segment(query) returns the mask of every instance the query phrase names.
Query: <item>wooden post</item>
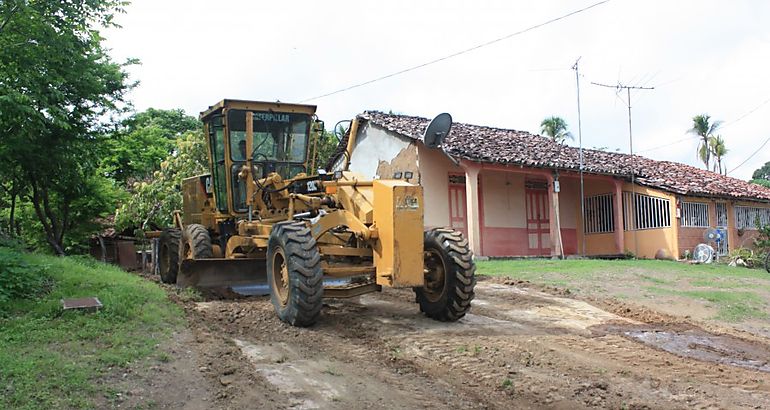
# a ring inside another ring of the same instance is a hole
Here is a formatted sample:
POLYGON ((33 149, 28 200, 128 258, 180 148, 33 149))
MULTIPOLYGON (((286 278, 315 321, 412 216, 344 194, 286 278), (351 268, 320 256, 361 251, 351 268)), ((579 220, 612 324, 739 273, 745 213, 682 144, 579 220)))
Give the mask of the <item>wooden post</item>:
POLYGON ((466 203, 467 215, 468 237, 469 244, 472 251, 476 256, 481 256, 481 244, 479 198, 478 180, 479 174, 479 168, 471 164, 464 164, 466 179, 466 203))
POLYGON ((623 201, 622 182, 616 178, 614 181, 615 192, 614 217, 614 236, 616 248, 618 254, 624 254, 625 252, 623 221, 623 201))

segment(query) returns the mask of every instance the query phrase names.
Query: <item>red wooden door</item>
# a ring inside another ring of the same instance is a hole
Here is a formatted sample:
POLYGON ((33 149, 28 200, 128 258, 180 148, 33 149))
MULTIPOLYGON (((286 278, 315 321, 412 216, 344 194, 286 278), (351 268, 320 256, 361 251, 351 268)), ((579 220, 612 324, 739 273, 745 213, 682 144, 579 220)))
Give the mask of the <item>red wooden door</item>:
POLYGON ((527 228, 529 255, 549 256, 551 251, 550 236, 549 205, 548 204, 548 191, 544 189, 525 189, 526 200, 527 228))
POLYGON ((449 211, 450 227, 463 233, 463 234, 467 239, 467 221, 465 176, 463 175, 449 175, 449 211))

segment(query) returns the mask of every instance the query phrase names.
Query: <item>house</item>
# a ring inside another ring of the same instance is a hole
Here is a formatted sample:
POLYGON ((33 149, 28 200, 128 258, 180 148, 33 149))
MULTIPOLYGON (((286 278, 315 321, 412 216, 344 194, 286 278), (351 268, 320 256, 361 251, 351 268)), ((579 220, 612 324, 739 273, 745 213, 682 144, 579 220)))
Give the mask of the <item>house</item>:
MULTIPOLYGON (((424 187, 425 227, 451 226, 466 235, 475 254, 482 256, 620 255, 629 252, 644 258, 680 256, 703 241, 704 234, 709 228, 720 227, 727 231, 726 241, 720 242, 719 253, 726 254, 730 249, 752 246, 757 233, 757 222, 770 225, 770 189, 683 164, 596 150, 583 150, 583 211, 581 205, 580 153, 577 148, 561 145, 548 138, 521 131, 455 123, 442 149, 428 148, 420 139, 429 122, 427 118, 368 111, 358 115, 359 123, 350 157, 350 170, 375 178, 413 177, 409 180, 424 187)), ((348 134, 340 147, 347 144, 348 134)))

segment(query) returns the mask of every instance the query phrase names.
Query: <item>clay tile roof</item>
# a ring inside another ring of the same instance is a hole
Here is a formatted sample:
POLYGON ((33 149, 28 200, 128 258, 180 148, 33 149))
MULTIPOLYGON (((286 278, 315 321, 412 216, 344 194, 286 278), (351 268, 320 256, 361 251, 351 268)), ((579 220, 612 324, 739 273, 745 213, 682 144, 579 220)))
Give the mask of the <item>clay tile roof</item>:
MULTIPOLYGON (((734 178, 675 162, 654 160, 641 156, 595 150, 584 149, 584 171, 597 174, 616 175, 627 180, 633 169, 638 183, 683 195, 723 197, 741 199, 770 201, 770 189, 734 178)), ((579 170, 579 152, 577 148, 559 144, 549 138, 523 131, 496 128, 459 123, 454 123, 451 131, 444 143, 444 149, 452 156, 478 162, 509 164, 542 168, 556 168, 564 170, 579 170)), ((388 114, 376 111, 366 111, 358 117, 405 137, 419 140, 430 120, 426 118, 404 115, 388 114)))

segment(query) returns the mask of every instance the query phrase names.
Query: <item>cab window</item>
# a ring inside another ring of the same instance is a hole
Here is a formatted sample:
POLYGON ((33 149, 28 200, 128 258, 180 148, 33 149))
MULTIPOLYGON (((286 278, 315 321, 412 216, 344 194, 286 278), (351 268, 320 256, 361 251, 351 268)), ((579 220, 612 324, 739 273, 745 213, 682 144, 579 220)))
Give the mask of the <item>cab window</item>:
POLYGON ((226 185, 227 179, 225 169, 225 163, 224 130, 221 115, 211 119, 208 125, 210 143, 213 167, 213 180, 215 199, 217 207, 221 212, 227 212, 228 208, 227 202, 226 185))
MULTIPOLYGON (((253 162, 273 162, 304 163, 306 160, 309 129, 311 123, 309 115, 292 113, 253 112, 253 162)), ((246 148, 246 135, 245 130, 246 112, 241 110, 231 110, 228 114, 228 124, 230 131, 230 137, 231 157, 234 162, 245 161, 247 157, 246 148)))

